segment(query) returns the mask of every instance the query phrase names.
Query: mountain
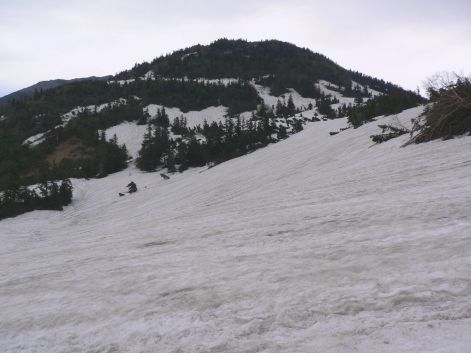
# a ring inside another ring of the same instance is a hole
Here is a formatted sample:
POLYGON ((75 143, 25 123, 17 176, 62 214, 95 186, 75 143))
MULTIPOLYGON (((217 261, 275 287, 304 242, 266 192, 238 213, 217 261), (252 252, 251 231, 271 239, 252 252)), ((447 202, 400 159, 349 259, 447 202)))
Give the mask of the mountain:
MULTIPOLYGON (((284 139, 304 129, 307 124, 320 120, 333 119, 349 116, 350 122, 355 127, 381 114, 393 114, 424 103, 423 98, 394 84, 343 68, 324 56, 288 43, 274 40, 256 42, 222 39, 205 46, 199 45, 184 49, 135 66, 112 77, 73 80, 66 82, 50 82, 50 86, 61 84, 11 101, 0 107, 0 190, 18 190, 26 185, 67 178, 86 178, 103 177, 127 167, 129 155, 140 169, 150 171, 164 168, 168 172, 180 171, 204 165, 215 165, 284 139), (141 134, 139 139, 124 142, 117 132, 125 122, 141 134)), ((7 203, 9 212, 0 218, 13 215, 32 209, 47 207, 32 190, 15 191, 7 203), (24 200, 23 205, 17 209, 12 206, 18 198, 24 200)), ((43 184, 45 196, 60 186, 43 184)), ((54 202, 55 208, 63 207, 54 202)))
POLYGON ((0 346, 3 352, 281 352, 444 352, 467 353, 471 344, 471 283, 469 279, 471 237, 470 136, 471 83, 467 78, 430 91, 430 102, 393 84, 342 68, 321 54, 280 41, 252 42, 222 39, 205 46, 193 46, 138 65, 105 80, 80 80, 18 98, 0 108, 0 296, 0 346))
POLYGON ((63 79, 49 80, 45 81, 41 81, 33 85, 11 93, 7 95, 0 98, 0 107, 7 105, 8 102, 12 100, 16 100, 31 97, 36 93, 54 88, 63 86, 70 83, 82 81, 87 80, 107 80, 112 76, 106 76, 100 77, 92 76, 85 78, 78 78, 67 80, 63 79))
POLYGON ((352 80, 376 90, 386 92, 400 88, 390 83, 345 69, 323 55, 304 48, 300 48, 292 44, 275 40, 252 42, 241 40, 220 39, 207 46, 199 45, 176 51, 171 54, 157 58, 149 63, 145 62, 117 75, 118 79, 131 79, 143 76, 150 71, 163 77, 182 77, 197 78, 202 77, 215 79, 223 77, 235 77, 247 80, 258 77, 260 81, 270 86, 275 95, 285 92, 288 87, 295 88, 302 96, 313 97, 317 94, 312 85, 312 81, 325 80, 350 91, 352 80))
MULTIPOLYGON (((400 148, 409 138, 408 134, 375 146, 368 137, 381 131, 378 125, 401 124, 410 128, 411 120, 422 113, 422 106, 329 136, 348 125, 346 118, 308 123, 302 131, 282 141, 210 168, 206 166, 171 174, 167 181, 155 173, 142 172, 134 166, 101 179, 74 179, 74 201, 61 212, 39 211, 0 221, 2 285, 0 346, 3 352, 281 352, 446 352, 467 353, 470 346, 470 281, 469 276, 471 237, 470 136, 400 148), (126 185, 134 180, 138 192, 127 195, 126 185)), ((129 122, 113 127, 123 141, 143 139, 136 124, 129 122)))

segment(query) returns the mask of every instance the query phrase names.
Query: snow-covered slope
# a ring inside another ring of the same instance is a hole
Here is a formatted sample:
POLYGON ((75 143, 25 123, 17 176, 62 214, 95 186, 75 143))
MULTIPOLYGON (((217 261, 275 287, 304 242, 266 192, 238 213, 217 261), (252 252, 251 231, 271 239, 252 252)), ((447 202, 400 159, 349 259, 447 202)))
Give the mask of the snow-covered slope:
POLYGON ((285 94, 279 96, 275 96, 271 95, 270 88, 268 87, 257 84, 253 81, 251 83, 256 90, 258 94, 263 100, 265 105, 276 107, 278 101, 286 103, 290 95, 291 95, 294 103, 297 107, 303 110, 307 109, 307 108, 310 103, 314 106, 316 105, 316 100, 312 98, 306 98, 301 96, 297 91, 293 89, 289 89, 289 92, 285 94))
MULTIPOLYGON (((83 113, 87 111, 97 113, 109 107, 114 107, 127 104, 127 100, 121 97, 120 99, 110 102, 97 105, 82 106, 78 106, 66 113, 61 116, 62 124, 55 126, 53 129, 66 126, 71 120, 78 117, 83 113)), ((23 141, 23 145, 25 145, 33 147, 45 141, 46 139, 46 135, 52 131, 50 130, 43 132, 32 136, 23 141)))
MULTIPOLYGON (((198 111, 194 111, 182 112, 180 108, 176 107, 167 107, 153 103, 143 107, 143 111, 148 113, 151 117, 155 117, 158 110, 165 108, 171 123, 176 118, 186 117, 187 121, 187 126, 192 128, 198 125, 202 126, 205 120, 209 125, 213 122, 223 122, 227 116, 228 108, 224 106, 211 106, 198 111)), ((249 82, 255 89, 262 100, 269 108, 275 107, 278 101, 285 104, 291 96, 296 107, 302 111, 302 113, 298 113, 297 117, 304 117, 310 119, 314 117, 322 117, 316 106, 316 99, 303 97, 296 90, 289 88, 287 93, 277 96, 271 95, 270 88, 255 83, 255 79, 249 82), (308 109, 309 105, 313 105, 313 109, 308 109)), ((138 126, 137 123, 129 123, 125 122, 120 125, 109 128, 107 132, 109 137, 116 133, 120 143, 125 143, 132 156, 136 155, 142 141, 145 128, 138 126), (143 132, 138 136, 136 134, 143 132)), ((75 107, 61 116, 63 123, 55 127, 65 126, 71 120, 80 116, 84 111, 99 112, 108 107, 114 107, 127 104, 127 100, 121 97, 117 100, 96 105, 75 107)), ((355 100, 350 97, 345 97, 339 92, 330 88, 339 89, 339 87, 325 80, 320 80, 316 85, 324 94, 338 100, 338 103, 332 104, 331 107, 336 110, 342 105, 353 105, 355 100)), ((50 130, 29 137, 23 143, 24 145, 35 146, 45 141, 47 134, 51 132, 50 130)), ((199 78, 195 81, 208 84, 215 84, 217 83, 226 85, 237 82, 240 79, 234 78, 227 78, 213 79, 199 78)), ((251 118, 253 111, 246 111, 239 115, 247 120, 251 118)), ((155 79, 153 74, 150 70, 140 79, 155 79)), ((373 97, 382 93, 367 88, 373 97)), ((353 83, 358 87, 363 88, 359 83, 353 83)), ((177 78, 164 78, 160 77, 159 79, 179 79, 177 78)), ((133 99, 140 100, 136 95, 133 99)), ((179 80, 189 80, 187 77, 179 80)), ((370 98, 363 98, 366 101, 370 98)))
POLYGON ((142 146, 142 144, 147 127, 147 125, 139 125, 135 122, 125 122, 107 129, 106 130, 106 136, 108 140, 112 138, 114 134, 117 136, 119 145, 125 144, 127 149, 128 155, 134 158, 138 156, 138 153, 142 146))
MULTIPOLYGON (((2 352, 392 352, 470 352, 471 342, 471 186, 470 136, 400 148, 407 135, 373 147, 368 136, 379 131, 377 125, 394 118, 382 118, 376 122, 329 137, 329 133, 347 125, 344 119, 309 124, 302 132, 276 144, 209 169, 192 169, 163 181, 157 173, 142 173, 132 168, 103 179, 74 180, 74 202, 62 212, 37 211, 0 222, 1 245, 0 266, 0 345, 2 352), (118 194, 131 179, 136 182, 140 191, 120 198, 118 194)), ((421 112, 418 107, 396 117, 404 124, 421 112)))
POLYGON ((157 110, 160 109, 165 108, 167 115, 169 116, 170 122, 173 122, 173 119, 178 117, 179 118, 183 116, 187 119, 187 127, 194 127, 198 125, 202 126, 205 120, 210 124, 214 122, 224 121, 224 117, 227 113, 227 108, 223 106, 211 107, 198 111, 191 111, 184 113, 178 108, 166 107, 161 105, 151 104, 145 108, 151 116, 155 116, 157 114, 157 110))
POLYGON ((64 124, 66 124, 72 119, 76 117, 81 113, 82 113, 88 110, 88 111, 97 113, 105 109, 105 108, 114 107, 127 104, 127 100, 123 98, 119 98, 118 100, 110 102, 97 105, 84 106, 84 107, 80 106, 73 109, 65 114, 61 116, 61 118, 64 124))

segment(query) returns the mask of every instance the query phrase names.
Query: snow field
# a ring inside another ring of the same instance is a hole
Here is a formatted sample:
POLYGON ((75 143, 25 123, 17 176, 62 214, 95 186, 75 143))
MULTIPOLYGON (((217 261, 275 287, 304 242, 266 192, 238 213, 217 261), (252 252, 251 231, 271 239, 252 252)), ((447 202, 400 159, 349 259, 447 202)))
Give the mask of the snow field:
POLYGON ((346 119, 314 123, 288 139, 209 169, 192 169, 163 181, 157 173, 143 173, 131 168, 103 179, 74 180, 74 202, 62 212, 37 211, 0 222, 1 245, 0 250, 0 344, 3 352, 351 352, 405 352, 468 353, 471 346, 471 215, 470 158, 471 138, 465 137, 400 148, 407 135, 373 147, 369 135, 379 132, 378 124, 396 120, 406 124, 422 110, 416 107, 394 117, 380 118, 375 122, 331 136, 329 132, 346 126, 346 119), (139 192, 119 198, 118 194, 131 179, 137 183, 139 192))
POLYGON ((116 133, 118 140, 119 145, 125 144, 129 155, 134 158, 137 157, 138 153, 141 148, 145 133, 147 129, 147 125, 139 125, 135 122, 125 122, 115 126, 114 126, 105 130, 106 137, 109 141, 116 133))
POLYGON ((194 127, 197 125, 203 125, 205 119, 210 125, 213 121, 214 122, 224 121, 224 117, 227 113, 227 107, 221 106, 214 107, 214 106, 209 107, 200 111, 189 111, 184 113, 178 108, 165 107, 161 105, 151 104, 143 109, 148 111, 151 116, 152 117, 156 116, 158 108, 159 109, 165 108, 166 113, 169 117, 170 122, 173 122, 173 119, 177 117, 180 118, 183 116, 187 118, 187 127, 194 127))

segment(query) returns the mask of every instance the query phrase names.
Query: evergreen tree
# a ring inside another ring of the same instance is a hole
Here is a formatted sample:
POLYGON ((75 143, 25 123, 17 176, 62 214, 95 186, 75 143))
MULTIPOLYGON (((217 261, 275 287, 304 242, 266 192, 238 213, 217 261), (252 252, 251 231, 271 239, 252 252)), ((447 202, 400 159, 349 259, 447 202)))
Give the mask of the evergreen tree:
POLYGON ((139 114, 138 120, 137 123, 139 125, 146 125, 148 123, 150 116, 148 110, 146 110, 141 113, 143 114, 139 114))
POLYGON ((153 171, 157 167, 158 163, 157 157, 155 152, 154 143, 153 133, 151 125, 148 125, 146 133, 144 134, 144 138, 142 143, 141 148, 138 153, 136 164, 139 169, 146 171, 153 171))
POLYGON ((294 116, 296 111, 296 108, 293 101, 292 95, 289 95, 289 97, 286 109, 288 117, 289 116, 294 116))
POLYGON ((71 203, 72 202, 73 190, 72 184, 70 180, 71 179, 66 179, 61 182, 60 188, 59 186, 59 191, 61 203, 63 205, 67 205, 71 203))
POLYGON ((139 169, 147 171, 151 171, 155 170, 158 166, 162 164, 162 158, 166 156, 170 151, 170 142, 167 129, 162 127, 156 127, 154 131, 152 131, 152 127, 149 124, 147 131, 144 136, 144 140, 138 153, 137 163, 136 163, 139 169))
POLYGON ((299 132, 303 130, 303 125, 301 121, 302 120, 296 119, 295 120, 293 124, 293 132, 295 133, 299 132))
POLYGON ((281 140, 287 138, 287 132, 286 127, 281 125, 281 126, 278 127, 277 136, 278 140, 281 140))
POLYGON ((280 100, 277 100, 276 108, 275 113, 278 118, 281 118, 285 116, 284 112, 285 110, 282 103, 281 104, 280 100))
POLYGON ((170 123, 169 120, 169 118, 166 112, 165 107, 162 107, 160 119, 160 121, 159 125, 163 127, 164 128, 168 128, 170 123))
POLYGON ((137 191, 137 187, 136 182, 135 184, 132 180, 127 186, 129 194, 130 193, 135 193, 137 191))

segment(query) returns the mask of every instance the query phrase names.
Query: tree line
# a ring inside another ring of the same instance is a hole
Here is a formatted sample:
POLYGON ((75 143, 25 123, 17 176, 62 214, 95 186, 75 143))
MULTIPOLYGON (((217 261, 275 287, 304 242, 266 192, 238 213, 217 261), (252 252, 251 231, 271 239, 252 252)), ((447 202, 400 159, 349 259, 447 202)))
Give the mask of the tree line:
POLYGON ((158 110, 155 119, 150 119, 136 163, 138 168, 145 171, 153 171, 160 167, 167 168, 169 172, 183 171, 190 167, 213 165, 248 153, 266 145, 284 139, 290 134, 303 130, 304 119, 294 117, 295 113, 300 111, 293 103, 292 96, 285 102, 278 101, 275 107, 260 105, 248 120, 239 115, 233 116, 227 115, 223 121, 209 123, 205 121, 202 126, 188 128, 185 117, 175 118, 170 124, 164 110, 158 110))
POLYGON ((20 187, 4 191, 0 193, 0 220, 5 218, 12 217, 34 210, 62 210, 64 206, 69 205, 72 200, 73 188, 69 178, 61 181, 51 180, 41 182, 36 188, 20 187))

